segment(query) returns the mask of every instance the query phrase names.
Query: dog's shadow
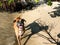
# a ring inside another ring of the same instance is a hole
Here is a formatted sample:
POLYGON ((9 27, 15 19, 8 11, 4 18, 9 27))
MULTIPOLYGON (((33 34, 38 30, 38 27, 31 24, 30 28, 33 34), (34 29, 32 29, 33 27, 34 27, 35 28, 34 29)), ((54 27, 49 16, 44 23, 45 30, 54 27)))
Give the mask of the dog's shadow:
POLYGON ((23 38, 27 37, 28 35, 28 37, 24 44, 22 45, 26 45, 26 44, 32 35, 33 35, 39 32, 44 30, 48 30, 48 26, 42 26, 41 24, 41 26, 37 23, 34 21, 34 22, 30 24, 27 26, 26 25, 27 30, 31 29, 31 34, 27 35, 24 37, 23 38))

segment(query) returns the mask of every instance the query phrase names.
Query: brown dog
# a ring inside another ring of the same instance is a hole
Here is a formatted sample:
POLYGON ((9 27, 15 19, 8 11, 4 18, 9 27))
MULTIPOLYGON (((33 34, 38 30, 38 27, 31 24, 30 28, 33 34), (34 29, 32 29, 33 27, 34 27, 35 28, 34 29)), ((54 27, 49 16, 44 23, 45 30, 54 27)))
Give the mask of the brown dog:
POLYGON ((17 22, 22 18, 18 17, 13 21, 13 25, 15 32, 15 33, 18 43, 18 45, 20 45, 19 38, 18 40, 19 34, 19 28, 17 26, 17 22))
MULTIPOLYGON (((26 22, 26 20, 24 19, 19 18, 21 17, 17 17, 13 22, 15 33, 18 41, 19 36, 21 38, 21 37, 24 33, 25 31, 24 22, 26 22), (18 25, 19 23, 19 27, 18 25)), ((19 40, 18 43, 19 45, 19 40)), ((21 40, 22 39, 20 39, 20 40, 21 40)))
POLYGON ((20 17, 18 17, 13 21, 13 25, 15 32, 17 38, 18 36, 18 30, 19 32, 17 25, 17 23, 20 19, 20 17))

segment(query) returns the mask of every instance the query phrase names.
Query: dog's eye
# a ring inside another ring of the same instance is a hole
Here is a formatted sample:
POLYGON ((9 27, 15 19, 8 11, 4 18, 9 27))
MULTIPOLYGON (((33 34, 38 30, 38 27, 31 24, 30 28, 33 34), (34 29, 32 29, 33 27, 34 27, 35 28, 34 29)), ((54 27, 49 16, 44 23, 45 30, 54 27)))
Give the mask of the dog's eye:
POLYGON ((17 21, 15 20, 12 22, 15 23, 17 21))

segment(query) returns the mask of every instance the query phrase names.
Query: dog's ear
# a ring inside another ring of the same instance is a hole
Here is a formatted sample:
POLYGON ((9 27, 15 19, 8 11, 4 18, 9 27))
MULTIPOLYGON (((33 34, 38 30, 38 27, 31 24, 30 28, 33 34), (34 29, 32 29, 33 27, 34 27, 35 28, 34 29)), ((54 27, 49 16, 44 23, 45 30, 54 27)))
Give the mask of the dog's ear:
POLYGON ((15 21, 17 20, 13 20, 13 23, 17 22, 15 21))

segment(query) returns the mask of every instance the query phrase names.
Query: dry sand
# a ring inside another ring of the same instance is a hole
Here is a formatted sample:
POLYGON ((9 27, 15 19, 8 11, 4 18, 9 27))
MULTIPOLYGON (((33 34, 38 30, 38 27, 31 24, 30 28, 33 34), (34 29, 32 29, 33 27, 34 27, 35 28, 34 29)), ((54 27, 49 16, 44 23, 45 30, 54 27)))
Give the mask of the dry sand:
MULTIPOLYGON (((60 30, 59 29, 60 29, 60 17, 55 17, 55 18, 53 18, 50 16, 50 14, 48 14, 48 12, 52 12, 52 11, 55 11, 56 9, 53 9, 54 7, 58 7, 59 5, 58 4, 59 4, 59 2, 53 2, 53 5, 52 6, 49 6, 45 4, 41 5, 34 10, 31 10, 31 11, 27 11, 25 13, 24 12, 22 18, 24 18, 27 21, 26 24, 25 24, 26 26, 30 24, 34 23, 34 20, 36 22, 36 21, 42 21, 40 23, 44 25, 49 25, 49 26, 52 26, 51 32, 50 31, 51 34, 54 39, 58 39, 57 34, 59 34, 60 33, 60 30), (38 20, 37 19, 38 19, 38 20)), ((52 44, 52 43, 50 43, 46 38, 43 38, 37 34, 32 34, 28 41, 26 42, 26 45, 56 45, 56 44, 52 44)), ((46 36, 49 37, 48 34, 46 34, 46 32, 43 31, 37 32, 38 33, 46 36)), ((25 35, 28 35, 31 34, 31 31, 34 30, 32 29, 32 30, 31 29, 28 30, 25 35), (29 33, 30 32, 30 33, 29 33)), ((27 40, 28 37, 30 36, 25 37, 22 41, 23 43, 25 43, 25 41, 27 40)), ((38 30, 38 29, 35 29, 38 30)), ((31 25, 30 25, 31 26, 31 25)), ((35 27, 35 26, 34 26, 35 27)), ((32 27, 31 27, 32 28, 32 27)), ((49 29, 48 29, 49 30, 49 29)), ((23 44, 22 45, 23 45, 23 44)))

